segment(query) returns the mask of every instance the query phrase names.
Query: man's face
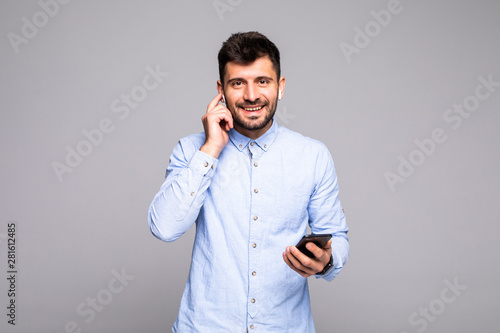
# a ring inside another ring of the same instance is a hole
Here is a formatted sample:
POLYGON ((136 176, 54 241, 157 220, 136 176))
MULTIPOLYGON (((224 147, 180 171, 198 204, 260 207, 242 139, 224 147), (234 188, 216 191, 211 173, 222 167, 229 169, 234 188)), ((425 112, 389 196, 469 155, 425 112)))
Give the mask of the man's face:
MULTIPOLYGON (((284 76, 278 81, 277 74, 268 56, 259 58, 251 64, 243 65, 232 62, 226 63, 226 72, 224 80, 224 87, 223 91, 226 99, 226 106, 232 113, 235 129, 241 133, 251 138, 255 139, 267 131, 272 124, 272 119, 276 111, 278 96, 278 88, 283 93, 285 82, 284 76)), ((218 82, 219 90, 221 87, 220 82, 218 82)))

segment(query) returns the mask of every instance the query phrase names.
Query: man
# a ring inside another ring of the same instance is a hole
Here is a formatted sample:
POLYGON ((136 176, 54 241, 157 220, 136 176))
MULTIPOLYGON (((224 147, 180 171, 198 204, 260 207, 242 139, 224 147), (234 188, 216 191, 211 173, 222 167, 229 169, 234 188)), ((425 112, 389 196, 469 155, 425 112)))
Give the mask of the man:
POLYGON ((279 126, 273 118, 279 100, 284 94, 285 78, 280 76, 280 57, 277 47, 259 32, 235 33, 223 44, 218 56, 220 79, 217 83, 218 95, 209 103, 206 114, 202 118, 204 133, 189 136, 180 140, 172 152, 165 181, 149 208, 149 225, 153 235, 167 242, 175 241, 196 222, 196 233, 189 276, 183 295, 178 316, 173 328, 173 332, 315 332, 310 307, 307 277, 314 275, 332 281, 347 260, 349 249, 345 219, 338 196, 337 179, 332 159, 326 147, 321 143, 279 126), (328 233, 333 236, 323 249, 310 242, 306 246, 316 257, 311 259, 293 247, 306 232, 308 223, 315 234, 328 233))

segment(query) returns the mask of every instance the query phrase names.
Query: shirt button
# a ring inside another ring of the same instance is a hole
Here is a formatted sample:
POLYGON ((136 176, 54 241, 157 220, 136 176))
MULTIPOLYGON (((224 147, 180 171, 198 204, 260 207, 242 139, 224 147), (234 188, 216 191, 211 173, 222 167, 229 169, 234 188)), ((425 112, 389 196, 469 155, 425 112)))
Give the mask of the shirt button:
POLYGON ((251 303, 255 303, 257 301, 255 299, 251 299, 251 303))
POLYGON ((256 161, 254 164, 255 167, 258 167, 258 163, 256 161))
POLYGON ((242 144, 239 144, 239 148, 242 148, 242 144))
POLYGON ((255 243, 253 243, 252 246, 254 248, 256 248, 257 244, 255 243))
POLYGON ((207 162, 205 162, 204 165, 206 167, 208 167, 209 163, 207 162))
POLYGON ((256 276, 256 272, 254 270, 252 273, 252 276, 256 276))
POLYGON ((250 325, 250 329, 253 330, 254 329, 254 325, 250 325))
POLYGON ((267 148, 267 144, 263 144, 265 145, 262 147, 267 148))
POLYGON ((258 189, 254 189, 254 193, 258 193, 259 192, 258 189))
POLYGON ((253 145, 256 143, 252 142, 250 144, 251 146, 255 146, 253 145))
POLYGON ((195 196, 193 195, 196 193, 192 192, 190 194, 191 196, 195 196))
POLYGON ((255 216, 253 217, 254 221, 258 220, 258 216, 255 216))

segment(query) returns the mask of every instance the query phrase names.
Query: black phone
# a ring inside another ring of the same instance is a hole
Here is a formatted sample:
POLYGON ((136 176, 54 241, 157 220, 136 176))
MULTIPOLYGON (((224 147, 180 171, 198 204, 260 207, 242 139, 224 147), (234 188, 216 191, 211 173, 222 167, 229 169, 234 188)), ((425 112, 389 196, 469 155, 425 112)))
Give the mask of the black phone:
POLYGON ((301 240, 297 243, 296 248, 300 250, 302 253, 311 258, 315 258, 314 254, 311 252, 306 248, 306 244, 309 242, 313 242, 315 244, 320 248, 324 248, 329 240, 332 238, 332 234, 308 234, 304 236, 303 236, 301 240))

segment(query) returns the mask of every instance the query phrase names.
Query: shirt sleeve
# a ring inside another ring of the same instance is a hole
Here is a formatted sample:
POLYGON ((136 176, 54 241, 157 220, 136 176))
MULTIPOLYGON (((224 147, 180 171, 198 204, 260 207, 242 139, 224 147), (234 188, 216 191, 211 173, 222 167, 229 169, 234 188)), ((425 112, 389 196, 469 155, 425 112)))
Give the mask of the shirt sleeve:
POLYGON ((148 221, 150 229, 154 236, 166 242, 171 242, 177 239, 185 233, 193 224, 196 220, 207 194, 207 189, 211 182, 218 160, 205 153, 200 151, 193 142, 186 138, 180 140, 172 152, 166 174, 166 178, 159 191, 154 198, 149 208, 148 215, 148 221))
POLYGON ((339 198, 339 189, 333 161, 330 154, 325 146, 317 161, 316 174, 318 181, 312 195, 308 206, 309 220, 312 232, 317 234, 328 233, 332 234, 332 247, 333 267, 329 272, 322 276, 316 275, 316 278, 323 278, 328 281, 332 281, 340 272, 348 258, 350 248, 347 235, 348 229, 344 213, 339 198))

